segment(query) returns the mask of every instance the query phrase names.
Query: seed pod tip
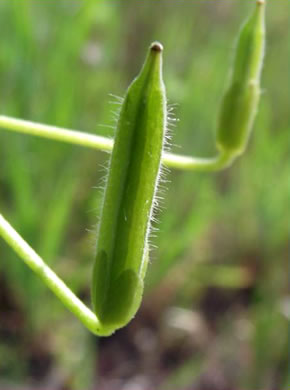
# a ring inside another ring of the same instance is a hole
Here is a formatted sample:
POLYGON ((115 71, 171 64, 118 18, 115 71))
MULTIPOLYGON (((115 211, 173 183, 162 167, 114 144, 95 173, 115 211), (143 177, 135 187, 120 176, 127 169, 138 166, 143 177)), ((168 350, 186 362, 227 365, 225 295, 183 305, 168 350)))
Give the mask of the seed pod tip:
POLYGON ((156 41, 157 42, 153 42, 150 47, 151 52, 152 51, 161 52, 163 51, 163 45, 160 43, 156 41))

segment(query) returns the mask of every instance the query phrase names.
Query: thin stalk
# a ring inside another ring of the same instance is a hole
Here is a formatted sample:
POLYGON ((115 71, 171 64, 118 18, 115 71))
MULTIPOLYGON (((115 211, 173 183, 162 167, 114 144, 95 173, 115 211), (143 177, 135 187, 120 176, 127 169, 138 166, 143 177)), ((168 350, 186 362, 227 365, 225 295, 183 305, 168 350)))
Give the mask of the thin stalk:
POLYGON ((74 144, 91 148, 98 149, 105 151, 111 151, 113 147, 113 140, 108 138, 78 131, 61 128, 55 126, 47 125, 6 116, 0 115, 0 127, 5 130, 14 131, 20 133, 36 136, 67 143, 74 144))
POLYGON ((99 334, 100 323, 95 314, 85 305, 79 299, 53 271, 46 265, 42 259, 14 229, 0 213, 0 234, 7 243, 19 256, 40 278, 53 292, 61 301, 89 330, 95 334, 99 334))
MULTIPOLYGON (((113 148, 113 140, 105 137, 74 130, 47 125, 1 115, 0 116, 0 128, 5 130, 12 131, 59 141, 104 151, 111 152, 113 148)), ((211 158, 198 158, 187 156, 168 153, 164 153, 162 159, 163 164, 169 167, 177 169, 193 171, 216 171, 221 170, 229 166, 233 162, 234 158, 233 156, 227 153, 220 153, 217 157, 211 158)))
POLYGON ((223 169, 231 165, 235 157, 228 153, 222 152, 215 157, 211 158, 199 158, 182 155, 173 154, 164 152, 166 153, 163 153, 162 162, 166 166, 178 169, 192 171, 198 171, 209 172, 218 171, 223 169))

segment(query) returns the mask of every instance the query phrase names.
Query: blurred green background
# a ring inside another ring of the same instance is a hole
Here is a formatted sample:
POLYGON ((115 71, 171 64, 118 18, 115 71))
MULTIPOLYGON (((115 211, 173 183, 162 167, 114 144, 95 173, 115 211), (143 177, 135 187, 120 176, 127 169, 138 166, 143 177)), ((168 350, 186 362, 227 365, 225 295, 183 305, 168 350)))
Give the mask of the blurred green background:
MULTIPOLYGON (((172 171, 168 174, 162 209, 159 214, 158 233, 151 241, 156 247, 152 253, 143 304, 135 319, 111 338, 99 339, 89 334, 18 258, 4 242, 0 239, 0 389, 37 388, 41 389, 164 390, 285 390, 290 388, 290 379, 287 375, 287 320, 290 310, 287 294, 287 213, 286 202, 289 184, 287 161, 289 125, 289 60, 286 43, 289 31, 289 0, 269 0, 267 12, 267 50, 263 75, 263 95, 252 138, 245 154, 228 170, 215 174, 172 171)), ((241 25, 253 7, 254 0, 54 0, 48 1, 0 0, 0 114, 71 128, 112 137, 116 107, 110 93, 122 96, 128 84, 138 72, 149 44, 158 39, 164 46, 164 74, 169 103, 176 103, 174 112, 179 121, 172 131, 172 151, 203 157, 214 155, 215 121, 221 96, 226 83, 236 37, 241 25)), ((100 189, 108 154, 0 130, 0 211, 19 232, 84 301, 90 304, 90 277, 94 255, 95 229, 101 197, 100 189)))

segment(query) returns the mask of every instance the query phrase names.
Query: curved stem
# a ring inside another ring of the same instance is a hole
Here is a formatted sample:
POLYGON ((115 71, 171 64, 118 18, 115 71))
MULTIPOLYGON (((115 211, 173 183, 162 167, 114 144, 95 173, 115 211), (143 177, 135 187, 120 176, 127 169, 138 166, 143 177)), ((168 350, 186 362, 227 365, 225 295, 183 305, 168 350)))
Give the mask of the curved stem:
POLYGON ((230 166, 234 159, 236 157, 225 152, 221 153, 215 157, 211 158, 198 158, 187 156, 168 153, 164 153, 162 160, 163 164, 169 167, 185 170, 194 171, 209 171, 207 172, 218 171, 230 166))
MULTIPOLYGON (((105 151, 111 151, 113 147, 113 140, 105 137, 68 129, 33 122, 0 115, 0 127, 6 130, 37 136, 68 143, 105 151)), ((233 155, 222 153, 216 157, 212 158, 196 158, 187 156, 168 153, 164 153, 163 156, 162 161, 164 165, 177 169, 196 171, 216 171, 224 169, 232 163, 234 159, 233 155)))
POLYGON ((20 257, 42 280, 54 293, 61 301, 89 330, 95 334, 100 334, 101 326, 100 322, 96 316, 66 285, 44 262, 40 256, 31 248, 0 213, 0 234, 8 244, 20 257))

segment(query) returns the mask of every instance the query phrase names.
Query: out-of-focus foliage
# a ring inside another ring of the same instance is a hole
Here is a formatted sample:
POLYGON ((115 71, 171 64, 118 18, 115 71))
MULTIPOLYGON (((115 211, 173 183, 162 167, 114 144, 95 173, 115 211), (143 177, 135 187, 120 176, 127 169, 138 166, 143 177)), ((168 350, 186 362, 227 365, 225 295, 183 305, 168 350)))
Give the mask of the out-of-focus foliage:
MULTIPOLYGON (((214 390, 230 388, 255 389, 287 389, 290 385, 287 376, 287 342, 286 319, 289 314, 289 303, 286 298, 287 174, 287 145, 289 130, 289 60, 286 52, 290 4, 285 0, 269 1, 267 12, 267 48, 263 79, 264 91, 253 135, 246 153, 229 170, 215 174, 173 171, 169 173, 159 220, 157 237, 151 239, 157 247, 152 253, 145 297, 141 310, 129 326, 112 337, 99 342, 84 329, 4 243, 0 240, 0 389, 7 381, 13 385, 35 382, 70 389, 126 389, 138 384, 138 389, 202 389, 208 386, 214 390)), ((115 100, 109 93, 121 96, 139 68, 150 41, 159 40, 164 46, 164 76, 170 103, 177 103, 174 115, 180 120, 172 130, 172 151, 209 157, 215 153, 214 144, 215 118, 228 75, 235 39, 241 24, 253 5, 251 0, 115 0, 52 0, 48 2, 33 0, 1 0, 0 5, 0 113, 40 122, 79 129, 97 134, 113 136, 115 100)), ((3 213, 19 232, 83 299, 88 303, 94 250, 95 228, 101 197, 100 188, 108 156, 103 153, 32 137, 8 133, 0 129, 0 206, 3 213)))

